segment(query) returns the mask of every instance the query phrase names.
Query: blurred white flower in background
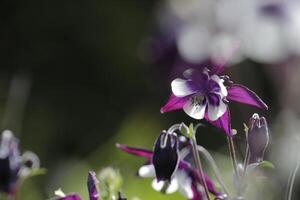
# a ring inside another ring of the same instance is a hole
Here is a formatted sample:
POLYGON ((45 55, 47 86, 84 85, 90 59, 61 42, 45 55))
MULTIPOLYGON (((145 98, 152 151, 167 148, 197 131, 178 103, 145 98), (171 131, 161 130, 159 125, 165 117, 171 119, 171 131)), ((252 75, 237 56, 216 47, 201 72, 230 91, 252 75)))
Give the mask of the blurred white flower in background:
POLYGON ((276 63, 284 61, 291 56, 300 56, 300 2, 295 0, 228 0, 190 0, 186 1, 178 0, 166 0, 159 10, 157 15, 159 27, 163 27, 163 31, 168 32, 173 35, 179 53, 182 58, 188 62, 193 63, 198 63, 208 58, 217 59, 227 57, 226 52, 231 51, 238 44, 240 48, 236 53, 228 62, 237 63, 245 58, 249 58, 262 63, 276 63))

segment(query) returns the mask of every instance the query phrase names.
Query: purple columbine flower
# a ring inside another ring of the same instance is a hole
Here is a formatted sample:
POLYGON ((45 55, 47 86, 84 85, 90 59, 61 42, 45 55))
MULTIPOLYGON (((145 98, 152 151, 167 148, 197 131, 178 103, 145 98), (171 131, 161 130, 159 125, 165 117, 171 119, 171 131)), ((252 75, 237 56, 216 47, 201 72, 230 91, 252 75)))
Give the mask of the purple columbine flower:
POLYGON ((171 133, 164 131, 162 131, 162 132, 157 139, 154 146, 154 152, 152 157, 152 161, 155 169, 156 176, 158 181, 171 181, 171 178, 177 167, 179 162, 178 142, 176 133, 171 133))
POLYGON ((269 141, 269 137, 268 126, 265 118, 264 117, 260 117, 259 115, 255 113, 250 119, 248 133, 248 137, 247 139, 249 148, 250 156, 250 163, 259 162, 263 161, 263 159, 264 153, 268 145, 269 141))
MULTIPOLYGON (((157 191, 163 192, 167 194, 173 193, 178 190, 182 195, 191 200, 200 200, 205 199, 204 194, 203 186, 201 184, 201 179, 198 174, 196 170, 192 168, 190 164, 180 159, 177 169, 172 176, 170 181, 159 181, 156 176, 155 169, 154 165, 152 161, 153 153, 152 151, 138 148, 134 148, 126 146, 127 145, 117 144, 117 147, 123 151, 133 155, 143 157, 147 159, 146 164, 141 167, 138 171, 138 175, 145 178, 150 177, 156 177, 152 183, 152 187, 157 191)), ((214 195, 219 197, 220 193, 216 191, 213 183, 205 173, 205 180, 209 191, 214 195)))
MULTIPOLYGON (((99 196, 98 187, 98 180, 96 176, 96 173, 92 171, 91 170, 88 174, 88 177, 87 184, 89 196, 89 200, 98 200, 99 196)), ((60 197, 56 198, 54 199, 56 200, 81 200, 80 196, 77 194, 72 194, 66 195, 60 190, 59 190, 54 193, 58 196, 60 197)))
POLYGON ((182 109, 191 117, 195 119, 205 119, 212 124, 225 132, 228 136, 232 136, 230 121, 230 113, 228 107, 228 102, 233 101, 254 106, 259 108, 268 109, 267 105, 252 91, 245 86, 231 83, 227 76, 219 76, 219 72, 223 70, 221 66, 214 71, 209 71, 206 67, 202 72, 195 69, 188 69, 183 74, 183 78, 176 78, 171 84, 172 93, 168 101, 161 109, 162 113, 175 110, 182 109), (225 79, 229 84, 230 85, 225 85, 225 79))
POLYGON ((16 189, 18 178, 18 174, 21 166, 20 165, 21 158, 19 148, 19 144, 18 140, 14 136, 12 132, 8 130, 3 131, 3 132, 1 136, 0 151, 0 191, 6 193, 10 195, 14 195, 16 189))

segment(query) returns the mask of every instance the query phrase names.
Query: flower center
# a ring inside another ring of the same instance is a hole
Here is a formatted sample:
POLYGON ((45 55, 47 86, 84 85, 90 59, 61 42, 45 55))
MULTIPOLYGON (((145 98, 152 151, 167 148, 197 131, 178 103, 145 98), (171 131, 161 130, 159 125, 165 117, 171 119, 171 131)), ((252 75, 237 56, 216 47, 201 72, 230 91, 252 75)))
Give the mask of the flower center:
POLYGON ((197 94, 191 97, 191 101, 193 105, 198 106, 202 105, 204 100, 205 100, 205 96, 204 96, 201 94, 197 94))

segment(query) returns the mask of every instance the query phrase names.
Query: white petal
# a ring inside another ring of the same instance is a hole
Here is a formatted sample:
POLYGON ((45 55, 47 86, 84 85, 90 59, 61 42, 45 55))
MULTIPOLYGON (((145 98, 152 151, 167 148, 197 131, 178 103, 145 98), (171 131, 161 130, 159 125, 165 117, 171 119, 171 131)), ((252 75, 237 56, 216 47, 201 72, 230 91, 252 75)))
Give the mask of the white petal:
POLYGON ((208 103, 208 116, 209 120, 214 121, 218 119, 226 112, 227 106, 222 100, 220 100, 220 104, 219 106, 215 106, 208 103))
POLYGON ((170 194, 176 192, 178 189, 178 181, 176 179, 172 179, 170 184, 167 187, 165 190, 166 191, 162 191, 164 188, 165 184, 169 184, 168 183, 164 181, 157 181, 157 179, 154 179, 152 182, 152 186, 154 190, 161 192, 163 192, 167 194, 170 194))
POLYGON ((192 199, 194 195, 193 193, 192 186, 192 181, 191 179, 186 172, 182 170, 178 170, 178 172, 177 170, 174 176, 174 179, 178 179, 177 180, 179 184, 179 185, 178 189, 180 193, 188 199, 192 199))
POLYGON ((206 106, 206 104, 200 104, 202 103, 197 104, 199 103, 193 101, 192 98, 184 105, 183 110, 184 110, 186 114, 195 119, 203 119, 204 117, 206 106))
POLYGON ((228 92, 225 86, 224 85, 224 80, 220 78, 220 77, 216 75, 212 75, 211 78, 213 80, 218 83, 219 87, 220 87, 220 91, 221 95, 224 95, 221 97, 226 97, 228 94, 228 92))
POLYGON ((144 178, 155 177, 155 170, 153 165, 152 164, 150 165, 146 165, 142 166, 138 171, 138 174, 139 176, 144 178))
POLYGON ((178 97, 182 97, 195 93, 196 91, 191 89, 188 85, 188 82, 190 82, 190 80, 180 79, 181 78, 176 78, 176 79, 172 81, 171 86, 173 94, 178 97))
POLYGON ((55 190, 54 194, 59 197, 65 197, 66 196, 64 192, 63 192, 61 188, 60 188, 56 190, 55 190))

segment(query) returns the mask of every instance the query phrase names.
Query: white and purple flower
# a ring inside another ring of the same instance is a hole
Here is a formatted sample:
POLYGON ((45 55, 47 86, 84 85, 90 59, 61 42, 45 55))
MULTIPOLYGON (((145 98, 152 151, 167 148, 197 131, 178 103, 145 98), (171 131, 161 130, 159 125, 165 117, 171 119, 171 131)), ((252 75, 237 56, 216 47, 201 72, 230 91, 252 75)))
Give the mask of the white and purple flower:
POLYGON ((188 69, 183 74, 183 78, 176 78, 171 84, 172 93, 168 101, 161 109, 162 113, 175 110, 182 109, 191 117, 195 119, 205 119, 212 124, 225 132, 229 136, 233 136, 230 123, 230 113, 228 107, 228 101, 234 101, 264 109, 268 109, 267 105, 252 91, 245 86, 231 83, 227 76, 219 76, 219 72, 223 70, 221 66, 210 72, 206 67, 202 72, 195 69, 188 69), (225 80, 230 83, 227 87, 225 84, 225 80))
POLYGON ((20 179, 23 178, 29 177, 32 170, 40 168, 40 162, 38 156, 32 152, 28 151, 22 154, 22 156, 20 152, 19 141, 10 130, 4 130, 1 135, 0 148, 0 191, 13 198, 17 192, 20 179))
MULTIPOLYGON (((129 147, 121 144, 117 144, 117 147, 123 151, 130 154, 146 158, 146 164, 141 167, 138 171, 138 176, 146 178, 151 177, 155 177, 152 183, 152 187, 157 191, 159 191, 168 194, 178 191, 184 196, 188 199, 193 200, 200 200, 205 199, 204 195, 204 189, 201 183, 201 179, 198 174, 196 170, 191 167, 191 165, 183 160, 179 160, 178 166, 172 175, 170 180, 163 180, 158 177, 156 171, 153 161, 152 163, 153 157, 153 151, 137 148, 129 147)), ((220 196, 220 193, 216 191, 213 183, 205 173, 205 179, 209 192, 216 196, 220 196)))

